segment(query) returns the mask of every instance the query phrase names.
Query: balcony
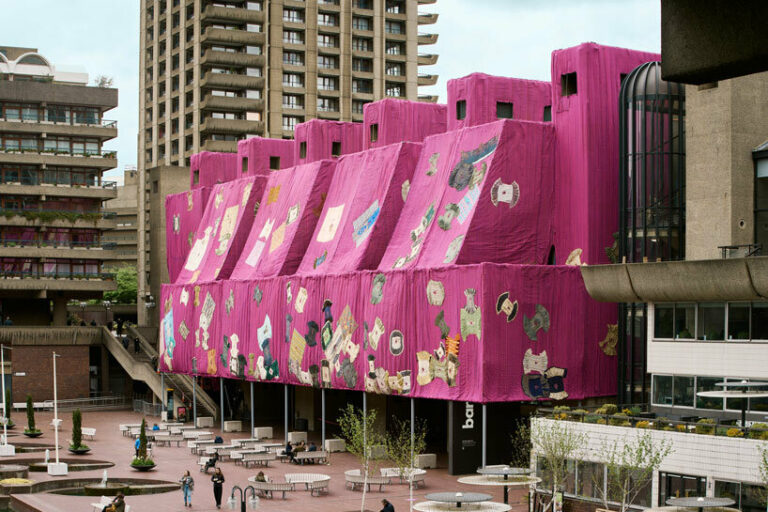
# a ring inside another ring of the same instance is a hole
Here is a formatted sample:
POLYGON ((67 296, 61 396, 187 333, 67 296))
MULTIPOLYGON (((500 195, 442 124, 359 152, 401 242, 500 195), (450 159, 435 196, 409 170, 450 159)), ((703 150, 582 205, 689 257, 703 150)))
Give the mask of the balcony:
POLYGON ((250 66, 254 67, 263 66, 266 58, 262 55, 253 55, 245 53, 234 53, 207 49, 200 63, 203 65, 210 65, 241 66, 250 66))
POLYGON ((264 103, 262 99, 251 99, 239 97, 231 97, 207 95, 204 99, 200 106, 201 110, 234 111, 238 112, 247 111, 263 111, 264 103))
POLYGON ((262 89, 264 85, 264 77, 256 77, 239 74, 229 74, 206 72, 201 82, 201 87, 205 88, 232 87, 248 89, 262 89))
POLYGON ((202 145, 202 151, 220 152, 231 153, 236 153, 238 149, 237 144, 238 146, 238 141, 228 141, 206 140, 202 145))
POLYGON ((435 85, 438 79, 438 75, 428 74, 418 74, 418 80, 417 85, 422 86, 435 85))
POLYGON ((435 103, 439 100, 437 95, 419 95, 418 97, 418 101, 424 102, 435 103))
POLYGON ((98 211, 86 212, 78 212, 62 210, 26 210, 8 209, 2 208, 0 212, 0 225, 19 227, 38 227, 42 226, 60 228, 78 228, 108 230, 116 227, 115 215, 111 212, 102 212, 98 211))
POLYGON ((70 121, 68 122, 64 121, 58 122, 39 119, 38 115, 27 119, 21 116, 17 118, 0 117, 0 132, 7 131, 18 133, 25 133, 40 134, 44 133, 52 135, 72 135, 92 137, 97 137, 104 141, 117 137, 117 121, 111 120, 105 120, 79 123, 70 121))
MULTIPOLYGON (((40 196, 75 197, 98 198, 104 200, 112 199, 117 197, 117 190, 115 186, 110 187, 98 186, 61 185, 59 186, 50 184, 32 185, 28 185, 16 183, 0 183, 0 195, 17 195, 40 196)), ((114 186, 114 182, 110 182, 114 186)))
POLYGON ((264 22, 264 15, 263 11, 250 10, 242 8, 231 8, 208 5, 202 13, 201 18, 202 22, 229 22, 233 21, 237 22, 256 23, 264 22))
POLYGON ((418 4, 421 5, 425 5, 434 4, 438 1, 436 0, 418 0, 418 4))
POLYGON ((435 54, 419 54, 417 62, 418 65, 433 65, 437 63, 439 55, 435 54))
POLYGON ((262 32, 250 32, 245 30, 227 29, 208 27, 205 31, 201 39, 202 43, 222 43, 252 45, 260 45, 265 43, 265 34, 262 32))
POLYGON ((418 25, 429 25, 434 24, 437 22, 439 15, 436 13, 418 13, 418 25))
MULTIPOLYGON (((33 263, 30 270, 17 271, 0 269, 0 290, 7 291, 18 291, 35 292, 42 298, 46 298, 48 292, 57 291, 99 292, 116 290, 115 274, 108 272, 69 272, 45 271, 42 263, 33 263)), ((0 328, 5 332, 5 328, 0 328)))
POLYGON ((264 125, 262 121, 233 120, 227 119, 220 119, 206 118, 201 127, 201 133, 222 133, 238 135, 243 134, 252 134, 261 135, 264 130, 264 125))
POLYGON ((435 44, 438 39, 438 34, 434 34, 418 33, 417 43, 420 45, 428 45, 435 44))
POLYGON ((95 168, 104 170, 113 168, 117 166, 117 159, 115 151, 107 151, 103 150, 99 151, 84 153, 77 153, 47 150, 28 149, 20 150, 6 150, 0 151, 0 160, 5 163, 11 163, 37 165, 64 166, 71 166, 95 168))
POLYGON ((0 256, 4 257, 29 258, 49 258, 54 259, 58 258, 75 259, 106 260, 122 259, 118 256, 113 243, 60 241, 24 240, 2 239, 0 243, 0 256))

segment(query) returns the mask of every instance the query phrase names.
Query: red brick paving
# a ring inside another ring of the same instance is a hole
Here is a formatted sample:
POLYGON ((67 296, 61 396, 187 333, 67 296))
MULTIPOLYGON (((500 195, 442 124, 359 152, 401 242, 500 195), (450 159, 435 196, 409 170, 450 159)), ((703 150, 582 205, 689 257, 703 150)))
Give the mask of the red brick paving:
MULTIPOLYGON (((120 423, 140 423, 142 415, 128 411, 84 412, 83 414, 83 426, 96 428, 96 439, 85 441, 93 450, 82 459, 108 460, 116 464, 108 470, 109 479, 132 478, 177 481, 185 470, 189 470, 195 479, 192 509, 184 509, 181 491, 159 494, 127 497, 126 501, 131 507, 131 512, 200 511, 216 511, 210 477, 199 472, 196 455, 192 455, 184 442, 181 447, 155 447, 153 457, 158 466, 155 470, 144 474, 132 470, 129 465, 134 454, 133 439, 122 436, 118 429, 120 423)), ((261 500, 259 511, 300 511, 309 509, 315 512, 360 511, 361 492, 346 490, 343 471, 359 467, 355 458, 349 453, 332 453, 329 465, 317 465, 307 468, 279 462, 272 463, 264 472, 273 480, 282 481, 286 472, 316 472, 331 475, 329 495, 312 498, 308 491, 298 490, 287 494, 287 499, 261 500)), ((13 500, 20 500, 16 508, 44 512, 91 511, 90 504, 99 498, 43 494, 15 495, 13 500)), ((414 491, 415 501, 422 501, 425 494, 439 491, 484 492, 493 495, 495 501, 502 501, 503 492, 501 488, 471 486, 456 483, 458 476, 449 475, 445 468, 427 470, 426 487, 414 491)), ((366 509, 378 511, 381 507, 380 500, 386 498, 392 502, 398 512, 409 511, 409 491, 407 485, 390 485, 383 492, 371 491, 366 496, 366 509)), ((256 474, 260 468, 244 468, 231 462, 223 462, 221 466, 226 479, 222 510, 227 509, 226 499, 234 483, 246 487, 248 477, 256 474)), ((68 478, 101 478, 103 470, 70 472, 67 477, 51 477, 44 473, 30 473, 30 478, 39 481, 68 478)), ((71 433, 71 412, 60 415, 64 419, 60 435, 61 457, 71 457, 66 450, 71 433)), ((36 420, 46 434, 34 441, 53 443, 54 434, 50 427, 51 413, 37 413, 36 420)), ((527 508, 526 492, 518 489, 509 493, 514 512, 525 512, 527 508)), ((218 429, 205 429, 222 436, 227 444, 233 438, 249 437, 247 432, 221 434, 218 429)), ((25 419, 23 411, 14 415, 17 423, 16 432, 20 433, 25 419)), ((19 435, 9 439, 10 443, 20 444, 33 441, 19 435)), ((31 458, 43 454, 19 454, 17 458, 31 458)), ((158 419, 148 416, 147 420, 150 425, 158 419)), ((13 458, 3 458, 0 463, 10 463, 13 458)))

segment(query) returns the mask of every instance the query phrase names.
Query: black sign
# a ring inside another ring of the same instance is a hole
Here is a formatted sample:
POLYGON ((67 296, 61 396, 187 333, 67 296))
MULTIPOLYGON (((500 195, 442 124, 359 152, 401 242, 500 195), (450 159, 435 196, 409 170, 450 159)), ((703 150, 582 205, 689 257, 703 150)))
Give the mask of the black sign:
POLYGON ((449 424, 448 447, 449 460, 448 465, 449 473, 453 475, 473 473, 482 465, 482 405, 469 402, 448 402, 448 424, 449 424))

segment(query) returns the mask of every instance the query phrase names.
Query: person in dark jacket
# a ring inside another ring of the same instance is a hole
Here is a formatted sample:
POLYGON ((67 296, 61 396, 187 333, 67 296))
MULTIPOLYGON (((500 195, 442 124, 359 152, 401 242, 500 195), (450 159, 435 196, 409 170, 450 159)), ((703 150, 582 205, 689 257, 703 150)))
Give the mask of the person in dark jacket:
POLYGON ((382 503, 383 507, 380 512, 395 512, 395 510, 393 506, 388 500, 384 499, 382 499, 382 503))
POLYGON ((221 502, 223 487, 223 483, 226 481, 220 468, 216 468, 214 474, 211 479, 213 483, 213 491, 217 509, 221 509, 221 502))

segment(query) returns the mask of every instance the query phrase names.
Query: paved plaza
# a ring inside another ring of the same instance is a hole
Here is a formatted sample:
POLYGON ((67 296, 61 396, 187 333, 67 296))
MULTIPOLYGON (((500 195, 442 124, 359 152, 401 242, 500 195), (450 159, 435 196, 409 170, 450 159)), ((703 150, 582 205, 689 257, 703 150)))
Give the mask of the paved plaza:
MULTIPOLYGON (((192 510, 207 511, 216 510, 210 477, 200 473, 197 464, 198 456, 191 453, 185 442, 179 447, 154 447, 153 457, 158 467, 149 473, 139 473, 129 467, 134 454, 133 439, 122 435, 117 427, 122 423, 138 423, 143 418, 140 414, 127 411, 84 411, 82 427, 96 428, 96 439, 83 441, 92 448, 91 453, 77 460, 108 460, 116 465, 108 470, 109 480, 146 478, 156 480, 177 481, 185 470, 189 470, 195 479, 192 510)), ((313 497, 299 485, 282 500, 278 492, 274 499, 261 499, 259 511, 298 511, 327 512, 360 511, 361 492, 345 489, 344 471, 359 468, 355 457, 346 452, 330 454, 330 462, 326 465, 300 466, 276 461, 264 470, 271 480, 281 482, 286 473, 307 472, 327 474, 331 477, 328 495, 313 497)), ((14 509, 48 512, 91 511, 91 504, 99 498, 41 493, 28 495, 14 495, 14 509)), ((445 461, 438 459, 443 468, 429 469, 426 476, 426 486, 414 491, 415 502, 423 501, 425 494, 445 491, 458 492, 481 492, 492 494, 495 501, 502 502, 502 488, 469 486, 457 483, 458 476, 448 475, 445 461)), ((128 496, 125 502, 131 506, 131 512, 151 512, 184 510, 181 490, 173 492, 152 495, 128 496)), ((410 510, 408 485, 394 484, 387 486, 381 493, 376 486, 366 496, 366 509, 377 511, 381 509, 381 499, 385 498, 392 502, 398 512, 410 510)), ((50 425, 52 413, 36 413, 36 421, 46 434, 41 438, 32 441, 21 435, 25 418, 22 410, 12 415, 17 424, 9 441, 17 445, 30 444, 35 441, 53 444, 54 433, 50 425)), ((221 462, 220 466, 226 478, 222 510, 227 509, 226 500, 234 484, 244 487, 248 484, 247 478, 254 475, 263 468, 245 468, 232 462, 221 462)), ((36 481, 47 481, 53 479, 101 478, 104 470, 70 472, 67 477, 51 477, 46 473, 30 472, 30 478, 36 481)), ((60 434, 61 457, 73 458, 66 449, 71 433, 71 413, 62 413, 63 425, 60 434)), ((513 490, 510 494, 510 503, 514 512, 524 512, 527 508, 527 493, 521 490, 513 490)), ((217 428, 213 428, 214 435, 221 435, 227 445, 231 439, 250 437, 248 432, 222 434, 217 428)), ((40 453, 22 453, 15 458, 21 459, 43 457, 40 453)), ((276 441, 282 441, 282 433, 275 430, 276 441)), ((150 427, 158 418, 146 417, 150 427)), ((309 436, 319 444, 319 437, 309 436)), ((14 458, 6 458, 3 463, 9 463, 14 458)))

